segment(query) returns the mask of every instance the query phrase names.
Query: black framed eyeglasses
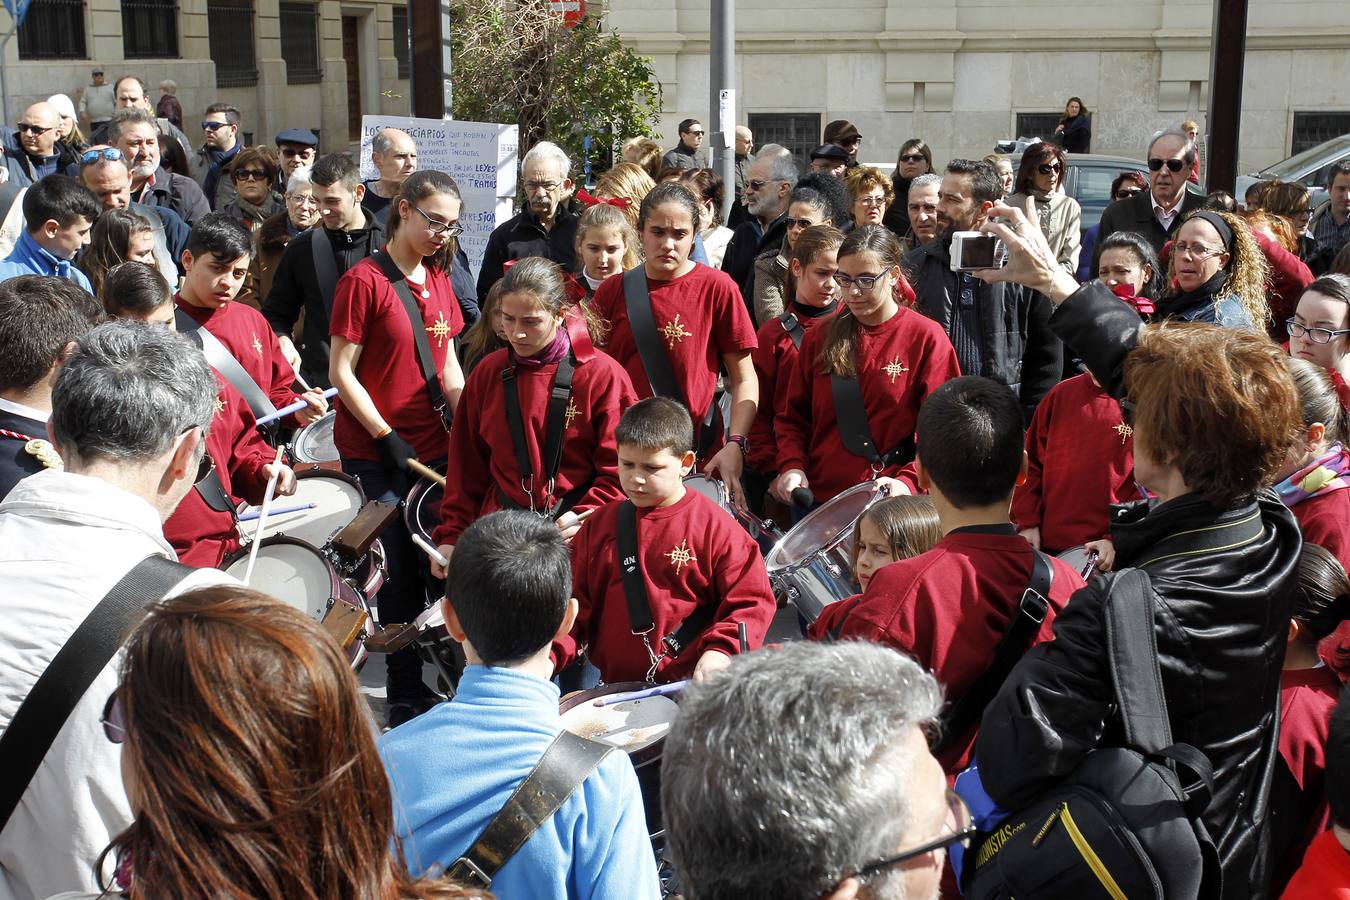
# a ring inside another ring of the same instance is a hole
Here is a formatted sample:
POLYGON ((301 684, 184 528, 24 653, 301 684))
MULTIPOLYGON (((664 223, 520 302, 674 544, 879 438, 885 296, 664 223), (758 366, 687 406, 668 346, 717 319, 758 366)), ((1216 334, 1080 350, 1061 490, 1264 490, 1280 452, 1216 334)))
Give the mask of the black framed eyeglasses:
POLYGON ((1165 164, 1170 172, 1176 173, 1181 171, 1185 165, 1185 160, 1175 158, 1164 160, 1160 158, 1151 158, 1148 162, 1149 171, 1159 172, 1165 164))
POLYGON ((1350 334, 1350 329, 1330 329, 1319 327, 1309 327, 1298 322, 1293 318, 1288 318, 1285 323, 1291 337, 1302 338, 1306 336, 1309 341, 1318 344, 1327 344, 1335 337, 1350 334))
POLYGON ((442 222, 433 218, 416 206, 412 208, 417 212, 425 219, 428 228, 432 234, 439 235, 443 234, 451 238, 456 237, 463 233, 463 228, 457 223, 450 223, 442 222))
POLYGON ((866 275, 851 277, 845 274, 837 272, 831 276, 835 283, 842 289, 846 291, 855 286, 862 292, 869 292, 875 287, 876 283, 888 276, 889 272, 885 272, 877 275, 866 275))
POLYGON ((108 741, 114 744, 122 744, 126 737, 126 731, 119 689, 110 694, 106 702, 100 718, 104 733, 108 741))
POLYGON ((898 854, 864 864, 846 876, 866 880, 894 867, 930 853, 958 844, 966 844, 978 831, 966 802, 953 790, 948 788, 946 792, 948 811, 947 833, 920 845, 903 851, 898 854))

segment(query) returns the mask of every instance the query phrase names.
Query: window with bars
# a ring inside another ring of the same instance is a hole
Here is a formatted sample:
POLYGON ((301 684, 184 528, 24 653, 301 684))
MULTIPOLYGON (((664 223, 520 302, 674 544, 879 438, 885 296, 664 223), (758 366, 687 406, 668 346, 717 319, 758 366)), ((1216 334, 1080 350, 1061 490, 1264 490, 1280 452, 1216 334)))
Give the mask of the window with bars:
POLYGON ((781 145, 792 152, 793 156, 804 171, 809 165, 809 153, 820 145, 822 126, 821 114, 793 114, 751 113, 748 117, 748 125, 754 135, 756 148, 772 143, 781 145))
POLYGON ((18 51, 20 60, 67 59, 86 59, 85 0, 32 0, 22 26, 18 30, 18 51))
POLYGON ((408 10, 406 5, 394 6, 393 13, 393 32, 394 54, 397 61, 397 77, 401 80, 410 79, 410 35, 408 10))
POLYGON ((1049 113, 1016 113, 1016 138, 1031 137, 1038 137, 1045 141, 1053 138, 1057 127, 1062 116, 1062 112, 1053 112, 1049 113))
POLYGON ((281 48, 282 56, 287 64, 287 83, 292 85, 318 83, 322 77, 320 61, 318 33, 318 7, 312 3, 283 3, 279 5, 281 48))
POLYGON ((216 84, 219 88, 255 86, 258 79, 254 38, 254 0, 207 0, 210 54, 216 68, 216 84))
POLYGON ((124 57, 128 59, 160 58, 178 58, 178 8, 176 0, 122 0, 121 5, 124 57))
POLYGON ((1320 111, 1316 112, 1295 112, 1294 117, 1291 155, 1298 154, 1330 139, 1350 133, 1350 112, 1320 111))

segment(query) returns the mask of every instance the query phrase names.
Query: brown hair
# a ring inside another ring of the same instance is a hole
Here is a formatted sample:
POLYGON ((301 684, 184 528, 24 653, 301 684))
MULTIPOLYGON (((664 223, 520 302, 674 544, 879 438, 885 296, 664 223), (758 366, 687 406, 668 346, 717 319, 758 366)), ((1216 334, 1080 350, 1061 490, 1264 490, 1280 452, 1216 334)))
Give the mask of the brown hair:
POLYGON ((1336 274, 1350 276, 1350 242, 1335 255, 1328 274, 1336 274))
POLYGON ((792 272, 791 261, 795 260, 804 268, 809 265, 816 254, 824 252, 837 252, 842 244, 844 236, 839 230, 829 225, 821 225, 807 227, 798 236, 793 245, 784 282, 784 298, 789 307, 796 297, 796 278, 792 272))
POLYGON ((895 194, 891 179, 886 176, 879 170, 873 167, 860 165, 849 170, 844 179, 852 201, 856 201, 859 196, 876 188, 880 188, 883 192, 885 206, 889 208, 895 199, 895 194))
POLYGON ((1308 211, 1310 202, 1310 191, 1306 186, 1298 182, 1287 182, 1277 179, 1260 183, 1254 199, 1255 205, 1277 215, 1293 218, 1308 211))
POLYGON ((1031 196, 1035 188, 1034 179, 1037 169, 1041 164, 1049 165, 1052 161, 1060 163, 1061 170, 1056 180, 1061 191, 1067 174, 1067 158, 1063 147, 1053 142, 1041 141, 1027 147, 1020 160, 1014 182, 1013 193, 1031 196))
MULTIPOLYGON (((1269 279, 1270 267, 1264 253, 1256 242, 1247 223, 1239 216, 1233 213, 1212 210, 1206 212, 1221 217, 1234 234, 1231 246, 1226 248, 1230 258, 1226 267, 1227 279, 1222 294, 1236 296, 1255 327, 1263 330, 1271 317, 1265 286, 1269 279)), ((1168 282, 1175 283, 1177 254, 1173 252, 1169 261, 1168 282)), ((1197 213, 1191 213, 1182 224, 1196 217, 1197 213)))
POLYGON ((1299 397, 1299 407, 1304 430, 1315 423, 1322 423, 1326 430, 1326 440, 1329 444, 1343 441, 1345 437, 1345 425, 1346 413, 1340 402, 1334 383, 1326 369, 1302 359, 1287 356, 1285 361, 1292 377, 1299 397))
MULTIPOLYGON (((404 181, 397 196, 392 201, 387 220, 386 239, 392 241, 398 230, 402 221, 399 208, 402 201, 406 201, 410 207, 415 207, 428 197, 443 194, 461 202, 461 217, 466 211, 463 206, 461 194, 457 184, 450 175, 434 170, 423 170, 415 172, 404 181)), ((450 238, 433 257, 429 257, 424 261, 449 275, 458 246, 458 238, 450 238)))
MULTIPOLYGON (((495 305, 500 308, 501 299, 508 293, 526 293, 535 298, 540 308, 550 315, 567 317, 575 306, 580 309, 593 342, 601 346, 607 334, 607 326, 590 304, 584 301, 574 304, 568 292, 566 275, 557 263, 542 257, 528 257, 518 260, 508 268, 497 284, 501 289, 495 305)), ((567 328, 565 322, 558 327, 567 328)))
POLYGON ((394 820, 389 783, 372 734, 369 711, 342 650, 316 621, 279 601, 245 587, 221 586, 193 591, 154 606, 127 645, 118 695, 127 736, 122 753, 135 797, 136 819, 108 848, 129 859, 139 896, 206 896, 394 898, 464 896, 462 891, 408 875, 397 848, 391 848, 394 820))
MULTIPOLYGON (((847 378, 857 374, 856 347, 861 326, 846 303, 841 303, 838 310, 825 325, 826 336, 818 358, 818 371, 823 375, 836 375, 847 378)), ((839 260, 861 253, 874 253, 888 269, 901 266, 902 250, 898 241, 888 229, 879 225, 864 225, 854 229, 842 241, 837 254, 839 260)), ((897 281, 904 279, 903 271, 897 277, 897 281)))
POLYGON ((637 212, 637 201, 633 201, 626 210, 604 203, 597 203, 587 208, 580 218, 577 228, 575 242, 578 272, 584 274, 584 264, 581 259, 581 250, 587 230, 591 228, 598 228, 617 231, 624 242, 625 250, 621 266, 626 270, 636 267, 641 262, 640 243, 635 227, 637 212))
POLYGON ((687 169, 680 175, 680 181, 700 198, 702 202, 712 201, 713 209, 711 228, 715 228, 724 225, 722 206, 725 194, 725 186, 723 180, 717 172, 711 168, 687 169))
MULTIPOLYGON (((599 178, 595 186, 595 194, 600 197, 611 198, 627 198, 631 202, 622 211, 632 227, 636 230, 638 210, 642 201, 655 186, 655 180, 639 165, 632 162, 620 162, 599 178)), ((625 262, 625 268, 632 267, 625 262)))
POLYGON ((467 329, 461 346, 462 362, 465 375, 480 361, 489 354, 508 345, 498 336, 494 327, 493 318, 500 312, 500 303, 502 291, 500 278, 489 290, 480 307, 480 315, 477 321, 467 329))
POLYGON ((1297 254, 1299 250, 1298 241, 1296 237, 1290 220, 1259 207, 1255 207, 1239 214, 1248 224, 1253 231, 1268 229, 1282 247, 1291 253, 1297 254))
POLYGON ((155 234, 155 225, 146 217, 128 208, 116 208, 103 211, 97 218, 91 231, 89 246, 80 256, 76 266, 89 278, 94 296, 101 299, 106 275, 111 269, 128 259, 130 240, 134 235, 144 233, 155 234))
POLYGON ((893 560, 909 559, 932 549, 942 536, 936 509, 931 497, 924 495, 908 495, 884 498, 867 509, 854 526, 851 566, 856 571, 859 544, 861 539, 861 524, 864 519, 872 523, 888 542, 893 560))
POLYGON ((1279 347, 1261 333, 1203 324, 1166 322, 1142 328, 1137 347, 1125 358, 1124 373, 1126 391, 1135 402, 1136 454, 1142 444, 1157 463, 1176 467, 1191 490, 1218 507, 1228 508, 1250 497, 1282 468, 1287 452, 1299 442, 1302 430, 1296 389, 1279 347))
POLYGON ((264 145, 241 148, 230 164, 228 170, 232 180, 236 172, 254 163, 260 163, 266 171, 267 183, 270 187, 275 180, 279 169, 279 162, 275 148, 264 145))
POLYGON ((911 155, 916 152, 924 156, 927 165, 926 174, 934 171, 931 149, 924 140, 917 138, 912 138, 903 143, 897 153, 896 172, 902 163, 901 159, 909 150, 911 155))
POLYGON ((660 170, 663 152, 660 144, 649 138, 631 138, 623 144, 621 154, 623 161, 637 163, 654 181, 660 170))

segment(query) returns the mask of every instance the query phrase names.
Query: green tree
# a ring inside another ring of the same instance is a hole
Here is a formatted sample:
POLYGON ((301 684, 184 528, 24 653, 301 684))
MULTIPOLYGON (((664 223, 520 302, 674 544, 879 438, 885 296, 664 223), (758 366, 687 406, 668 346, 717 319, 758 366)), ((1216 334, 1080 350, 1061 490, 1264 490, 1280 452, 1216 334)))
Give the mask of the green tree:
POLYGON ((545 139, 556 142, 578 162, 582 158, 584 137, 589 135, 602 152, 617 141, 636 136, 655 136, 661 101, 661 88, 654 75, 651 60, 625 47, 616 33, 601 31, 597 17, 589 17, 573 28, 564 28, 561 14, 546 0, 466 0, 456 6, 451 36, 454 72, 454 116, 465 120, 519 124, 521 149, 545 139))

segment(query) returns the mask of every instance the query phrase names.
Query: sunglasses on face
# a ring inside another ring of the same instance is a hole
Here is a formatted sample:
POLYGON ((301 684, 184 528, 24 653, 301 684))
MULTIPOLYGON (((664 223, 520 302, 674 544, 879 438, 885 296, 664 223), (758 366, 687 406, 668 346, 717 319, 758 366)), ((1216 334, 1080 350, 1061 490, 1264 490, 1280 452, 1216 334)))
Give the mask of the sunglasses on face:
POLYGON ((1160 158, 1151 158, 1148 162, 1149 169, 1153 172, 1159 172, 1165 164, 1169 171, 1175 173, 1179 172, 1184 168, 1185 164, 1184 160, 1175 158, 1164 160, 1160 158))
POLYGON ((261 181, 268 181, 268 174, 265 170, 251 169, 243 169, 235 172, 234 177, 236 181, 254 180, 261 181))
POLYGON ((313 148, 303 148, 283 147, 280 151, 282 155, 286 157, 307 156, 313 153, 313 148))
POLYGON ((1142 188, 1129 188, 1131 189, 1122 188, 1113 195, 1113 199, 1119 200, 1129 198, 1137 195, 1142 192, 1142 188))
POLYGON ((55 129, 52 127, 44 127, 27 123, 20 123, 17 127, 20 132, 31 134, 37 136, 44 134, 55 129))
POLYGON ((213 131, 226 126, 230 123, 226 122, 203 121, 201 124, 201 128, 205 131, 213 131))
POLYGON ((784 220, 788 229, 799 228, 803 229, 816 225, 817 223, 807 218, 796 218, 786 217, 784 220))
POLYGON ((701 137, 705 135, 705 132, 701 130, 692 130, 686 133, 692 136, 701 137))
POLYGON ((767 180, 750 180, 746 182, 747 189, 748 188, 755 191, 763 190, 771 182, 767 180))
POLYGON ((122 744, 126 737, 126 732, 124 719, 118 690, 110 694, 100 717, 105 736, 110 743, 117 744, 122 744))
POLYGON ((900 157, 900 161, 907 163, 917 163, 926 161, 926 158, 921 154, 907 154, 900 157))
POLYGON ((1062 166, 1057 162, 1055 163, 1045 164, 1041 164, 1036 167, 1039 174, 1046 175, 1054 174, 1057 175, 1062 172, 1062 166))

